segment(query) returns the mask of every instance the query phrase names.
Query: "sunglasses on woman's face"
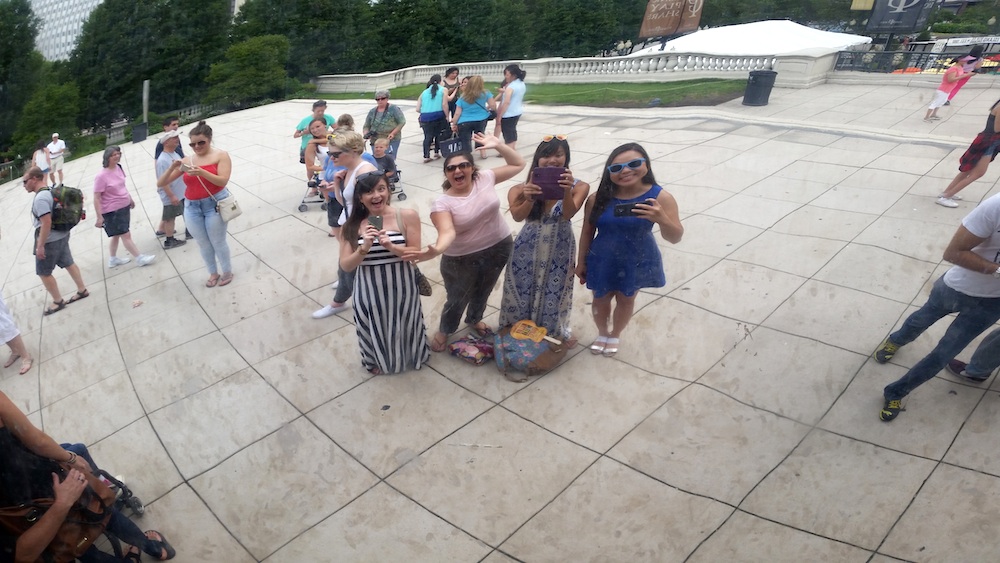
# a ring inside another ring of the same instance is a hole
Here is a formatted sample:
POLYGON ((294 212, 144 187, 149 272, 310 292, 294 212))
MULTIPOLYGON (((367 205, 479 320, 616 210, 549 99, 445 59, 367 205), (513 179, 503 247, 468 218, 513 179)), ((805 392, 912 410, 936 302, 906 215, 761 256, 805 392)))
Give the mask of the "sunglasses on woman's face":
POLYGON ((462 170, 466 170, 472 167, 472 163, 466 161, 456 164, 448 165, 444 168, 448 172, 453 172, 458 169, 462 170))
POLYGON ((377 101, 381 101, 386 100, 389 98, 385 97, 376 97, 375 100, 377 101))
POLYGON ((554 139, 557 139, 561 141, 566 141, 568 136, 559 134, 561 135, 546 135, 542 137, 542 142, 550 142, 554 139))
POLYGON ((335 159, 340 157, 343 153, 343 151, 329 151, 328 155, 329 154, 331 158, 335 159))
POLYGON ((189 143, 189 146, 192 148, 200 147, 208 143, 208 141, 206 140, 200 140, 200 141, 189 143))
POLYGON ((646 160, 645 158, 638 158, 625 163, 618 163, 607 166, 607 170, 612 174, 617 174, 621 172, 625 167, 632 169, 636 169, 641 167, 646 160))

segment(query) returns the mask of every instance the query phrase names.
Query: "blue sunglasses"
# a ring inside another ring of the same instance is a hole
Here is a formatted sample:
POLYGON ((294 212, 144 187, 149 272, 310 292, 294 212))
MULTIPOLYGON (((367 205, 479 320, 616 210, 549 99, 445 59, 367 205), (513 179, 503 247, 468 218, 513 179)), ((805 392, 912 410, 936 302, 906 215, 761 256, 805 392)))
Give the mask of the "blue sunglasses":
POLYGON ((638 158, 631 161, 624 163, 620 163, 609 165, 606 169, 612 174, 617 174, 621 172, 625 167, 632 169, 636 169, 640 167, 647 160, 644 158, 638 158))

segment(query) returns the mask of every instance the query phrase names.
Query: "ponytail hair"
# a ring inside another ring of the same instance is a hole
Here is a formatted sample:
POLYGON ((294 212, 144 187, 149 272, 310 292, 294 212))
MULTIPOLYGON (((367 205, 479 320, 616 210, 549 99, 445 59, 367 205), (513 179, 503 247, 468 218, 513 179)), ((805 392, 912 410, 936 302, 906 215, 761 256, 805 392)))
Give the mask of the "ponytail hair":
POLYGON ((431 94, 432 98, 437 96, 437 93, 440 87, 439 85, 442 79, 440 74, 433 74, 430 78, 426 86, 431 88, 431 94))
POLYGON ((510 73, 510 74, 523 81, 526 76, 526 71, 522 69, 516 64, 511 64, 506 66, 504 70, 510 73))

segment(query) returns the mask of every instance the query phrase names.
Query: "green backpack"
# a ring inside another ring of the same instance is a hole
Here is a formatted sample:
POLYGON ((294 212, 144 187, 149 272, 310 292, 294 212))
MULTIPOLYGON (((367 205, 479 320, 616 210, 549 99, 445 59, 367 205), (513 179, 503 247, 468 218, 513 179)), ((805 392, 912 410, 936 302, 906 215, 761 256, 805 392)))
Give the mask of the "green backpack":
POLYGON ((78 224, 83 216, 83 196, 82 191, 76 188, 65 186, 61 186, 54 188, 42 188, 51 191, 54 203, 52 214, 52 230, 59 231, 69 231, 78 224))

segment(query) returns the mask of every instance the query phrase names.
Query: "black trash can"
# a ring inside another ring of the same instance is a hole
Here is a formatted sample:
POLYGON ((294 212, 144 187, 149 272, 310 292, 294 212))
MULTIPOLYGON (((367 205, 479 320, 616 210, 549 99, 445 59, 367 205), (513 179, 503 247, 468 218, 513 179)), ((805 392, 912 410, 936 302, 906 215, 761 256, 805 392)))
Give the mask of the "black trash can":
POLYGON ((148 123, 137 123, 133 125, 132 134, 132 143, 139 143, 143 141, 147 138, 148 132, 148 123))
POLYGON ((776 71, 766 70, 755 70, 750 72, 748 82, 746 87, 742 104, 750 106, 765 106, 768 104, 769 96, 774 85, 777 73, 776 71))

